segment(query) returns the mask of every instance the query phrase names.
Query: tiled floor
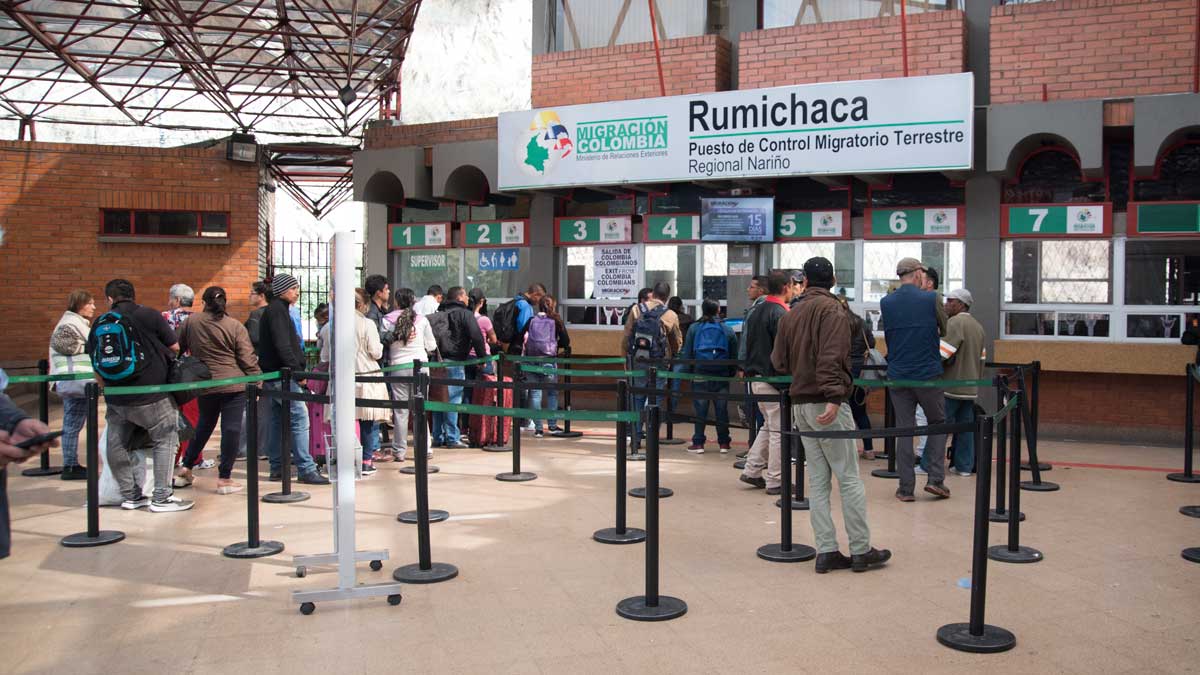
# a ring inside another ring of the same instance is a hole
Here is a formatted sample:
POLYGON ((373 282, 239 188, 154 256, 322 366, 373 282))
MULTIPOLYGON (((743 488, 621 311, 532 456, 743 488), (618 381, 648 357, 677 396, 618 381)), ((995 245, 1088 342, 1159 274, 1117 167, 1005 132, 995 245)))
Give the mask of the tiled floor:
MULTIPOLYGON (((295 578, 290 555, 331 549, 330 488, 312 488, 312 500, 292 505, 262 504, 263 535, 286 543, 284 555, 252 561, 225 559, 221 547, 245 538, 246 497, 215 495, 215 470, 199 472, 193 511, 169 515, 102 509, 102 526, 127 532, 125 542, 96 549, 63 549, 58 538, 84 528, 84 483, 10 476, 15 555, 0 564, 0 629, 6 647, 0 671, 21 673, 396 672, 799 672, 1188 672, 1200 669, 1200 566, 1180 559, 1180 548, 1200 545, 1200 521, 1177 514, 1179 505, 1200 502, 1200 486, 1167 482, 1162 472, 1073 466, 1086 463, 1179 469, 1178 449, 1043 442, 1042 455, 1057 465, 1045 478, 1063 484, 1059 493, 1023 493, 1022 542, 1046 553, 1044 562, 1032 565, 989 564, 987 620, 1016 633, 1017 647, 1001 655, 969 655, 944 648, 933 637, 939 625, 968 619, 970 554, 974 480, 950 476, 951 501, 901 504, 893 500, 894 481, 867 477, 873 541, 896 554, 887 568, 865 574, 813 574, 812 563, 774 564, 757 559, 754 549, 780 536, 774 499, 737 482, 731 455, 689 455, 679 446, 663 447, 662 479, 677 495, 662 502, 662 592, 686 599, 690 612, 679 620, 655 624, 629 622, 614 613, 618 600, 643 592, 644 548, 593 543, 590 533, 613 522, 613 436, 599 429, 581 440, 526 440, 524 468, 538 472, 538 481, 513 484, 492 479, 511 464, 509 454, 439 450, 430 486, 432 507, 450 510, 452 520, 432 526, 434 560, 457 564, 461 576, 444 584, 405 587, 403 604, 393 608, 381 600, 320 603, 312 616, 300 616, 289 592, 336 585, 333 568, 315 569, 304 579, 295 578)), ((358 546, 388 547, 393 557, 379 573, 360 567, 361 582, 385 581, 396 565, 416 561, 416 528, 395 522, 395 513, 413 507, 413 480, 390 465, 359 485, 358 546)), ((812 543, 807 514, 797 512, 795 538, 812 543)), ((631 526, 643 523, 643 501, 629 500, 631 526)), ((630 486, 643 483, 643 465, 630 464, 630 486)), ((990 540, 1002 543, 1006 528, 995 525, 990 540)))

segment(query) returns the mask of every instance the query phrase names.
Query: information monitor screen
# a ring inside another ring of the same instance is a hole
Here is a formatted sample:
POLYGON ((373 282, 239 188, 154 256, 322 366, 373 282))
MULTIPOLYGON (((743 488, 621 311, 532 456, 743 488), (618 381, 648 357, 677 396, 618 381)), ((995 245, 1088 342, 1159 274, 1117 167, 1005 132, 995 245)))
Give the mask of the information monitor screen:
POLYGON ((706 198, 701 200, 701 240, 705 242, 773 242, 773 217, 774 199, 770 197, 731 197, 729 198, 706 198))

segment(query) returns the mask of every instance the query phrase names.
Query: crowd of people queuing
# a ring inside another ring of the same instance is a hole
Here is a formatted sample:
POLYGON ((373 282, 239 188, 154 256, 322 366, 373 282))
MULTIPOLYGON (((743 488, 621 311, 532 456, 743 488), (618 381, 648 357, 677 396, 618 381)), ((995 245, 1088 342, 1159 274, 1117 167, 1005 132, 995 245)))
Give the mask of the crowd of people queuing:
MULTIPOLYGON (((665 282, 643 289, 623 317, 622 352, 634 362, 670 364, 672 371, 692 374, 690 390, 718 396, 693 400, 693 431, 688 453, 705 453, 707 424, 713 424, 720 453, 732 451, 728 401, 719 399, 734 379, 791 376, 789 385, 752 380, 744 392, 761 398, 744 408, 746 423, 758 428, 739 479, 752 487, 779 495, 784 460, 779 395, 785 389, 791 398, 793 428, 800 431, 870 429, 866 403, 869 388, 856 384, 868 366, 886 369, 887 378, 910 381, 979 379, 985 333, 970 313, 972 293, 957 287, 942 300, 936 271, 913 258, 899 260, 895 287, 879 304, 888 351, 884 366, 870 324, 850 310, 845 294, 833 294, 836 281, 831 261, 815 256, 800 270, 777 270, 751 278, 740 336, 724 321, 718 300, 705 298, 695 319, 665 282)), ((178 381, 180 370, 203 371, 202 379, 221 380, 289 369, 302 374, 310 365, 303 345, 298 308, 301 284, 289 274, 278 274, 249 288, 250 313, 243 321, 228 314, 225 288, 205 288, 197 311, 194 291, 182 283, 170 287, 165 312, 138 304, 134 285, 114 278, 104 287, 103 310, 89 291, 74 291, 49 340, 51 374, 90 373, 101 386, 144 386, 178 381)), ((173 493, 194 483, 196 468, 218 467, 217 494, 234 494, 243 488, 231 477, 235 462, 245 455, 249 433, 269 461, 269 481, 282 479, 281 433, 290 433, 291 460, 299 481, 315 486, 330 483, 321 469, 330 417, 324 406, 266 396, 259 401, 258 429, 244 429, 247 403, 244 384, 208 387, 182 408, 169 393, 155 392, 106 396, 106 461, 124 498, 121 508, 168 512, 190 509, 194 503, 173 493), (145 450, 153 456, 152 490, 139 483, 132 451, 145 450), (220 423, 219 461, 203 460, 203 450, 220 423), (289 406, 290 428, 282 429, 283 406, 289 406), (191 432, 181 444, 181 429, 191 432)), ((438 377, 469 383, 498 376, 494 362, 471 362, 499 352, 547 358, 570 352, 570 336, 553 297, 537 282, 490 313, 485 290, 431 285, 420 298, 412 288, 391 289, 385 276, 371 275, 355 293, 355 370, 358 375, 380 375, 387 366, 433 361, 468 362, 445 367, 438 377)), ((804 438, 812 519, 818 551, 817 573, 850 567, 859 572, 886 561, 891 552, 872 548, 857 458, 873 459, 872 440, 804 438), (831 485, 837 479, 851 556, 840 554, 830 510, 831 485)), ((973 421, 976 388, 933 386, 888 388, 898 427, 973 421)), ((406 407, 356 407, 364 476, 375 472, 377 463, 408 460, 408 432, 414 423, 406 407), (380 442, 387 424, 391 430, 388 448, 380 442)), ((951 497, 945 482, 947 437, 935 436, 897 439, 898 501, 913 502, 916 475, 928 476, 923 490, 939 500, 951 497)), ((63 480, 81 480, 88 474, 79 461, 78 440, 87 415, 83 380, 66 380, 53 385, 63 402, 63 480)), ((537 372, 525 372, 527 398, 513 405, 557 411, 557 391, 537 386, 557 380, 550 361, 537 372)), ((459 414, 438 412, 429 421, 429 448, 467 448, 459 414)), ((679 378, 655 380, 657 395, 647 396, 648 377, 635 380, 634 410, 681 394, 679 378)), ((407 402, 411 390, 406 384, 356 383, 356 398, 407 402)), ((974 469, 973 436, 965 432, 954 439, 949 456, 954 473, 969 476, 974 469)), ((316 308, 318 371, 328 371, 330 357, 330 307, 323 303, 316 308)), ((449 385, 441 395, 448 404, 471 402, 480 391, 495 396, 494 389, 449 385)), ((324 380, 265 381, 266 389, 324 392, 324 380)), ((0 435, 12 434, 27 418, 9 411, 0 435)), ((559 430, 554 419, 526 426, 535 437, 559 430)), ((640 419, 631 432, 640 440, 645 432, 640 419)))

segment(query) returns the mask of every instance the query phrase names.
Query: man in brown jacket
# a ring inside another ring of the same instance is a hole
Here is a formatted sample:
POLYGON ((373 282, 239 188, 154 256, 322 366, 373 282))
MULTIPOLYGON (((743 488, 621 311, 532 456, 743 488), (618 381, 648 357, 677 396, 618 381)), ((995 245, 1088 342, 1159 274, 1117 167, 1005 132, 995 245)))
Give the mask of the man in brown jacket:
MULTIPOLYGON (((851 334, 848 312, 829 291, 835 282, 833 267, 828 258, 814 257, 804 264, 807 287, 804 301, 795 306, 780 322, 771 361, 777 370, 791 374, 793 379, 789 390, 793 405, 793 422, 799 431, 838 431, 855 429, 852 413, 846 401, 852 390, 849 353, 851 334)), ((872 549, 866 515, 865 487, 859 475, 854 439, 805 438, 808 466, 810 518, 818 553, 815 569, 820 574, 836 569, 851 569, 862 572, 891 558, 891 551, 872 549), (840 553, 830 507, 831 474, 837 476, 851 555, 849 559, 840 553)))

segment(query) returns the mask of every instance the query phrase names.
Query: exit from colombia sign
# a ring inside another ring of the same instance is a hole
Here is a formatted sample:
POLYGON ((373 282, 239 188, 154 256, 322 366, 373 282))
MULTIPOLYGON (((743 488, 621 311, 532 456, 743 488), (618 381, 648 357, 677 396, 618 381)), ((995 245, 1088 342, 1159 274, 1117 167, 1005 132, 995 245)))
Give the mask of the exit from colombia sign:
POLYGON ((972 168, 973 74, 958 74, 817 84, 578 105, 501 114, 498 119, 499 190, 805 175, 966 170, 972 168))

